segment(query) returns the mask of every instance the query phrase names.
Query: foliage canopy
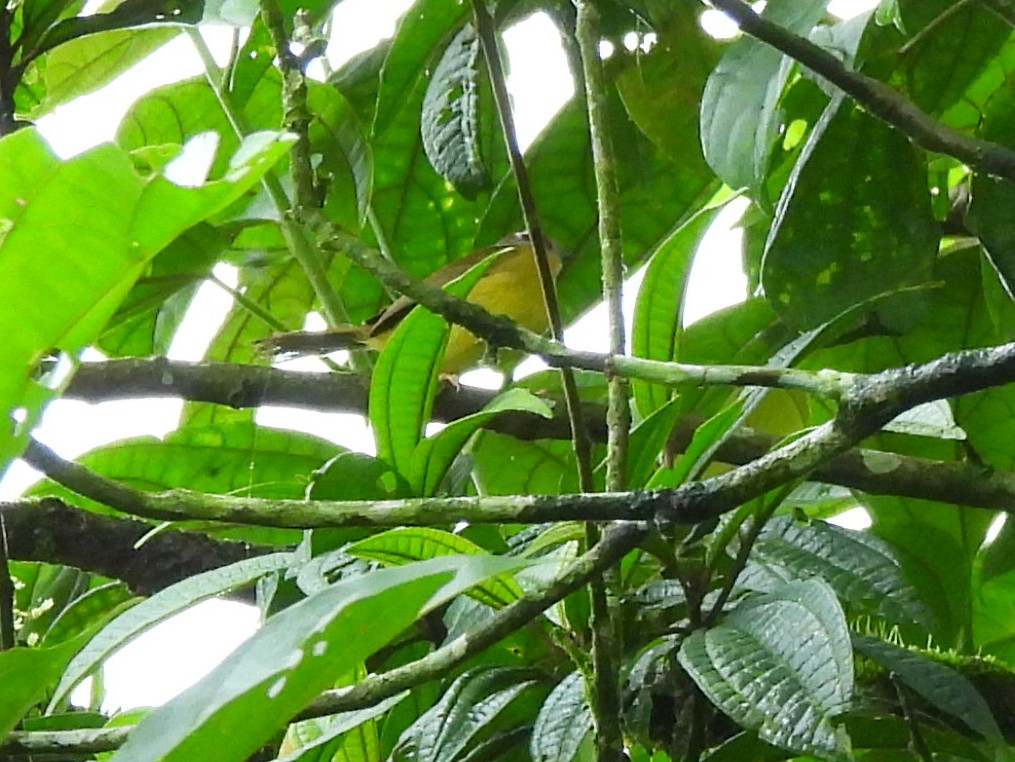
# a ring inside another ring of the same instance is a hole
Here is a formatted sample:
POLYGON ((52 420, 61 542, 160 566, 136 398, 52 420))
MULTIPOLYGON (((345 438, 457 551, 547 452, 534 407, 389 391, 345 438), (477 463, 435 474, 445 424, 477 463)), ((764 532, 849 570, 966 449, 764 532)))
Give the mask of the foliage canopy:
POLYGON ((0 7, 0 432, 0 472, 20 456, 47 477, 0 511, 0 754, 127 760, 638 760, 1007 760, 1015 753, 1008 707, 1015 692, 1015 524, 1002 522, 1015 497, 1015 273, 1011 213, 1015 205, 1015 9, 1008 0, 882 0, 877 9, 844 21, 828 13, 827 0, 769 0, 760 16, 739 0, 711 0, 740 24, 741 35, 721 42, 703 32, 699 0, 414 1, 391 38, 332 70, 320 63, 337 0, 112 0, 86 15, 83 0, 11 0, 0 7), (134 637, 176 613, 216 595, 257 601, 265 624, 208 677, 162 708, 113 717, 69 704, 70 691, 134 637), (488 261, 442 290, 417 279, 525 227, 571 252, 549 301, 551 324, 567 324, 604 299, 613 319, 603 353, 574 352, 463 302, 488 261), (188 34, 206 61, 206 75, 151 90, 130 107, 112 143, 60 160, 31 121, 115 78, 172 37, 188 34), (496 42, 501 31, 538 10, 558 26, 578 91, 519 160, 496 42), (31 437, 45 407, 58 396, 88 400, 172 395, 187 400, 177 429, 167 436, 112 442, 67 463, 31 437), (272 367, 256 343, 319 312, 332 325, 366 320, 398 293, 420 302, 379 355, 356 353, 318 374, 272 367), (735 196, 745 197, 743 260, 750 298, 687 326, 682 319, 688 272, 716 215, 735 196), (508 383, 497 393, 447 383, 438 372, 451 320, 500 348, 542 355, 555 369, 508 383), (200 284, 224 261, 238 270, 232 308, 198 365, 164 359, 200 284), (257 425, 255 410, 271 403, 361 413, 371 421, 377 456, 352 452, 319 437, 257 425), (621 273, 646 265, 626 355, 617 292, 621 273), (237 29, 227 65, 216 65, 197 29, 211 23, 237 29), (168 180, 166 169, 212 145, 202 179, 188 187, 168 180), (868 531, 846 530, 827 520, 859 505, 872 519, 868 531), (85 348, 99 349, 104 361, 80 363, 85 348))

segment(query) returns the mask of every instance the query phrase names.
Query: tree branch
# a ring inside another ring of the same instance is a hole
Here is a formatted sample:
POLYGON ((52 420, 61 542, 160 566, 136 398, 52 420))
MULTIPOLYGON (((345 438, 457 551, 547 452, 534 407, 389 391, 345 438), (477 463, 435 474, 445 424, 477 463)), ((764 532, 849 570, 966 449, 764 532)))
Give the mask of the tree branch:
POLYGON ((137 595, 149 595, 195 574, 268 552, 270 549, 239 542, 215 540, 202 533, 173 530, 156 533, 140 542, 152 529, 151 525, 140 521, 104 516, 78 509, 54 498, 0 503, 0 518, 6 528, 9 554, 12 560, 35 561, 63 564, 121 580, 137 595))
POLYGON ((734 19, 743 31, 792 58, 826 79, 847 94, 870 113, 904 133, 915 143, 925 149, 949 155, 981 171, 1015 181, 1015 152, 999 144, 970 137, 948 127, 921 110, 898 92, 878 80, 848 69, 833 55, 809 41, 758 15, 743 0, 710 0, 712 5, 734 19))
MULTIPOLYGON (((297 372, 268 367, 226 363, 185 363, 156 358, 148 359, 129 358, 81 365, 64 396, 94 402, 134 397, 179 397, 240 408, 264 405, 284 405, 362 414, 366 408, 366 391, 357 377, 350 374, 297 372)), ((1015 473, 987 470, 973 464, 939 461, 867 449, 853 449, 820 466, 810 477, 815 480, 876 494, 916 498, 998 510, 1011 510, 1005 506, 1015 506, 1015 473)), ((559 415, 550 421, 540 418, 534 427, 531 413, 505 411, 485 428, 521 438, 569 438, 567 417, 559 415)), ((438 420, 451 421, 476 412, 491 400, 495 393, 462 385, 443 387, 433 409, 438 420)), ((740 466, 763 455, 777 445, 778 438, 742 427, 718 450, 717 457, 722 461, 740 466)), ((670 451, 681 453, 701 420, 691 416, 683 418, 671 438, 670 451)), ((589 403, 586 416, 596 441, 605 441, 602 407, 589 403)))
POLYGON ((900 413, 925 402, 970 393, 1015 381, 1015 343, 949 354, 925 365, 911 365, 874 374, 855 376, 835 418, 790 443, 719 476, 666 490, 564 495, 456 497, 374 501, 324 501, 276 500, 204 494, 181 489, 150 493, 136 490, 63 460, 34 440, 23 455, 27 462, 69 488, 119 510, 139 516, 162 520, 202 519, 253 525, 299 528, 357 526, 444 525, 465 521, 472 523, 535 522, 570 520, 651 520, 691 524, 713 518, 769 490, 806 475, 876 431, 900 413))

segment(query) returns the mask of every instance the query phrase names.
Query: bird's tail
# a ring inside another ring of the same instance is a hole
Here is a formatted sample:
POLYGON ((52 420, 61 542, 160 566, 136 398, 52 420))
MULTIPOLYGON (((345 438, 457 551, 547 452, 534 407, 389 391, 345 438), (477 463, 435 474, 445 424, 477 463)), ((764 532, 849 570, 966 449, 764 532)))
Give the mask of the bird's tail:
POLYGON ((369 330, 368 326, 345 325, 318 332, 300 331, 277 333, 256 342, 259 351, 270 356, 283 357, 322 355, 339 350, 361 348, 367 345, 369 330))

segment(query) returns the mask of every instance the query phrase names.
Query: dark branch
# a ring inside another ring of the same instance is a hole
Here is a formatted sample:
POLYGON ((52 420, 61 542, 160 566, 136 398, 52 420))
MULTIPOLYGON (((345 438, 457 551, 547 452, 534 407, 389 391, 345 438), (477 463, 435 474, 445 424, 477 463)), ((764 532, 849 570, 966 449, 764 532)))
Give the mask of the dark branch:
POLYGON ((9 554, 12 560, 35 561, 63 564, 124 581, 134 594, 149 595, 195 574, 268 552, 269 549, 238 542, 216 540, 200 533, 169 530, 156 533, 138 545, 140 540, 153 529, 151 524, 130 519, 103 516, 74 508, 56 498, 0 503, 0 515, 6 528, 9 554))

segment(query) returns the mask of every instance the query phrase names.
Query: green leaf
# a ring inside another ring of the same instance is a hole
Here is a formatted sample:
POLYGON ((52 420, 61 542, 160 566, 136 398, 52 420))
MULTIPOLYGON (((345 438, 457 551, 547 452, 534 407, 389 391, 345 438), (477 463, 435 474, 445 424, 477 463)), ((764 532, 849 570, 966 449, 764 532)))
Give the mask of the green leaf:
POLYGON ((60 704, 78 684, 112 655, 150 628, 199 602, 248 585, 264 575, 287 568, 295 561, 291 553, 278 553, 242 561, 190 577, 164 589, 118 616, 99 631, 66 667, 50 702, 51 708, 60 704))
MULTIPOLYGON (((710 75, 702 97, 701 116, 701 134, 705 158, 716 173, 731 188, 758 188, 765 179, 769 155, 778 134, 780 97, 791 69, 791 62, 776 49, 745 35, 730 46, 710 75)), ((807 36, 825 12, 826 0, 782 0, 765 4, 763 16, 790 31, 807 36)))
POLYGON ((381 74, 381 86, 376 98, 377 106, 374 127, 374 135, 386 130, 397 113, 407 107, 406 94, 415 90, 418 83, 429 78, 427 67, 434 55, 434 51, 440 49, 442 41, 450 39, 467 15, 467 8, 463 5, 446 3, 439 0, 421 0, 401 19, 390 47, 385 58, 381 74))
MULTIPOLYGON (((26 58, 30 59, 73 40, 116 30, 130 30, 137 27, 190 24, 199 21, 203 3, 191 0, 124 0, 108 11, 66 18, 48 29, 34 49, 26 54, 26 58)), ((133 63, 136 58, 126 63, 133 63)))
POLYGON ((538 440, 524 441, 490 431, 482 431, 471 449, 471 454, 474 460, 473 473, 481 494, 501 495, 520 494, 562 494, 579 491, 571 443, 558 440, 538 440), (504 468, 504 462, 511 462, 512 468, 504 468))
MULTIPOLYGON (((674 399, 664 404, 634 428, 629 435, 626 475, 628 489, 642 489, 658 469, 660 460, 683 410, 678 400, 674 399)), ((605 463, 601 463, 599 468, 605 468, 605 463)))
POLYGON ((1010 26, 998 23, 998 18, 988 8, 972 3, 957 9, 950 0, 902 0, 899 10, 906 31, 910 33, 911 46, 901 59, 904 66, 907 94, 917 106, 932 114, 941 114, 966 97, 967 91, 977 78, 993 61, 1010 35, 1010 26))
MULTIPOLYGON (((413 456, 431 412, 439 383, 439 375, 444 351, 451 328, 442 317, 418 306, 399 323, 380 355, 372 375, 368 411, 374 433, 378 457, 392 464, 399 475, 411 480, 413 456)), ((465 298, 493 261, 493 256, 484 260, 444 287, 449 294, 465 298)))
MULTIPOLYGON (((1010 217, 1005 212, 1015 200, 1015 185, 1010 181, 978 172, 973 174, 972 198, 966 219, 971 229, 983 243, 989 261, 996 271, 1010 298, 1015 301, 1015 258, 1012 254, 1012 246, 1015 242, 1015 230, 1010 217)), ((1010 131, 1015 123, 1015 100, 1006 87, 994 95, 988 102, 981 129, 984 138, 1009 146, 1015 145, 1010 131)))
POLYGON ((997 747, 1005 747, 1005 742, 988 705, 978 691, 961 674, 942 663, 930 659, 915 651, 900 647, 873 637, 853 634, 853 646, 857 651, 879 663, 884 668, 900 678, 905 684, 930 704, 945 714, 959 719, 968 727, 978 733, 997 747))
POLYGON ((668 3, 665 28, 655 25, 659 41, 647 51, 639 50, 617 77, 616 84, 628 114, 646 136, 673 160, 686 165, 696 164, 705 170, 699 134, 702 92, 718 56, 718 45, 702 28, 699 22, 699 9, 692 3, 668 3))
POLYGON ((45 98, 38 108, 32 112, 36 116, 72 99, 94 91, 107 84, 135 64, 178 35, 180 29, 163 27, 139 29, 114 29, 72 38, 62 43, 47 54, 41 72, 45 88, 45 98))
MULTIPOLYGON (((83 465, 108 477, 146 490, 164 490, 183 488, 217 494, 242 494, 248 496, 297 499, 303 497, 309 475, 333 456, 336 448, 331 442, 310 435, 258 426, 245 422, 186 427, 172 432, 164 438, 142 437, 122 441, 97 448, 78 459, 83 465)), ((62 489, 44 483, 30 492, 34 495, 47 494, 67 495, 62 489)))
POLYGON ((849 634, 842 611, 831 588, 817 580, 789 583, 777 592, 746 600, 730 612, 716 627, 695 632, 684 641, 678 655, 679 662, 713 703, 746 729, 757 730, 761 739, 795 752, 846 762, 851 759, 849 739, 831 720, 846 710, 852 697, 853 671, 849 634))
POLYGON ((132 594, 123 582, 109 582, 94 587, 72 601, 61 609, 43 636, 43 645, 50 646, 64 642, 81 635, 134 601, 132 594))
POLYGON ((830 585, 840 597, 864 612, 874 612, 894 623, 918 623, 932 630, 931 613, 918 598, 903 574, 900 563, 890 546, 869 533, 851 530, 817 521, 801 523, 788 516, 777 516, 766 524, 753 548, 752 559, 762 564, 774 563, 789 571, 798 579, 818 576, 830 585))
MULTIPOLYGON (((476 192, 489 186, 490 178, 483 155, 480 120, 480 99, 483 92, 483 73, 479 39, 473 26, 466 24, 452 39, 434 70, 423 101, 421 121, 421 133, 424 150, 433 168, 467 198, 474 197, 476 192)), ((488 107, 484 115, 487 119, 495 114, 488 107)))
POLYGON ((140 278, 107 325, 99 341, 99 348, 113 356, 165 355, 196 290, 220 256, 227 243, 217 229, 206 223, 201 223, 182 234, 153 259, 146 274, 140 278))
MULTIPOLYGON (((682 225, 657 248, 648 263, 636 303, 631 332, 632 354, 654 360, 671 361, 678 357, 686 283, 691 263, 706 232, 722 209, 722 205, 703 209, 682 225)), ((632 383, 632 390, 638 410, 646 418, 654 411, 663 406, 673 393, 670 389, 635 379, 632 383)))
POLYGON ((511 389, 495 398, 481 411, 452 422, 439 432, 420 441, 413 454, 409 477, 413 494, 421 496, 432 496, 436 493, 449 469, 471 436, 485 424, 505 411, 528 412, 548 419, 553 417, 553 412, 548 404, 524 389, 511 389))
MULTIPOLYGON (((762 266, 762 281, 767 298, 783 318, 799 329, 813 328, 866 299, 929 280, 938 248, 939 227, 932 214, 923 159, 905 137, 839 97, 832 102, 810 136, 784 192, 768 240, 762 266), (860 152, 844 150, 843 146, 864 146, 860 152)), ((899 303, 884 304, 878 313, 882 324, 897 329, 906 324, 915 294, 903 295, 899 303)))
POLYGON ((0 365, 8 369, 0 378, 0 410, 22 412, 17 427, 6 412, 0 427, 0 471, 20 450, 44 404, 55 393, 35 380, 38 363, 55 349, 73 357, 96 338, 151 259, 181 233, 226 206, 248 189, 285 152, 291 139, 261 132, 248 138, 225 179, 194 188, 181 188, 158 176, 139 177, 127 154, 113 145, 103 145, 66 162, 58 161, 33 129, 23 129, 0 140, 0 173, 5 179, 0 195, 0 297, 6 307, 0 317, 0 329, 9 337, 0 350, 0 365), (38 290, 62 295, 58 303, 37 299, 38 290), (31 290, 21 287, 26 281, 34 284, 31 290))
POLYGON ((401 737, 395 751, 396 758, 409 758, 417 762, 439 762, 443 760, 464 759, 467 748, 481 738, 481 732, 486 731, 511 704, 534 685, 529 671, 500 667, 488 667, 470 671, 457 678, 446 691, 439 702, 419 718, 401 737))
POLYGON ((56 682, 68 661, 82 645, 83 636, 51 648, 15 648, 0 652, 0 682, 4 687, 0 694, 0 738, 4 738, 36 703, 44 698, 51 685, 56 682))
POLYGON ((592 719, 585 695, 584 680, 580 672, 572 672, 557 684, 547 697, 536 718, 531 737, 530 749, 534 762, 570 762, 575 759, 584 740, 592 732, 592 719))
POLYGON ((341 713, 313 721, 322 727, 320 735, 289 754, 278 758, 277 762, 317 762, 321 760, 338 760, 346 762, 347 756, 337 756, 347 740, 345 737, 353 730, 382 715, 409 695, 407 691, 364 709, 341 713))
MULTIPOLYGON (((346 554, 356 557, 374 560, 390 566, 454 555, 481 555, 487 553, 484 549, 460 535, 431 527, 408 527, 394 529, 379 533, 344 548, 346 554)), ((521 587, 511 576, 503 575, 476 586, 469 594, 477 600, 496 609, 517 601, 523 594, 521 587)))
POLYGON ((419 617, 488 577, 515 569, 518 562, 487 556, 453 556, 391 569, 384 569, 343 581, 278 613, 209 675, 174 700, 146 716, 112 759, 116 762, 178 762, 200 759, 240 762, 269 740, 291 717, 336 680, 401 633, 419 617))

